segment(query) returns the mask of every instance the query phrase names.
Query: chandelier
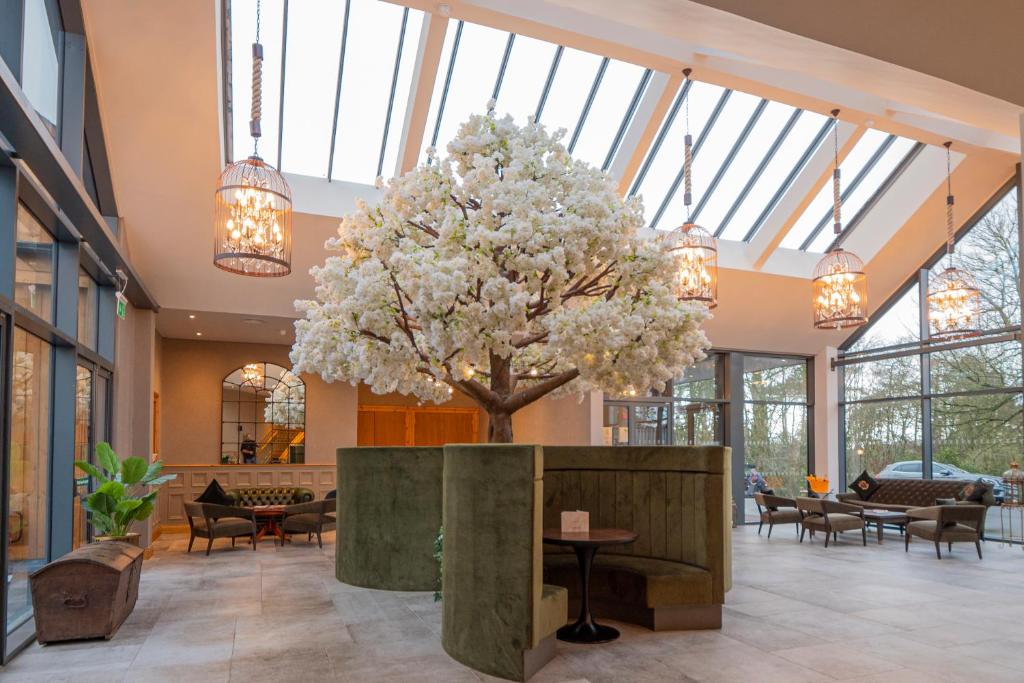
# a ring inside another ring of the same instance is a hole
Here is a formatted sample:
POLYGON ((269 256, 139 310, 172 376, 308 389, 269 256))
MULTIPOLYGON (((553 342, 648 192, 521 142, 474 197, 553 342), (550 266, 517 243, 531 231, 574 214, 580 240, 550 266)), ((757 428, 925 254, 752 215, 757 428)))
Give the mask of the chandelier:
MULTIPOLYGON (((812 300, 815 329, 839 329, 864 325, 868 322, 867 295, 867 283, 863 261, 856 255, 837 246, 826 254, 815 267, 812 283, 812 300)), ((834 232, 838 236, 842 232, 841 209, 840 172, 838 154, 838 109, 831 111, 834 120, 833 129, 834 136, 833 207, 834 232)))
MULTIPOLYGON (((712 234, 691 220, 690 211, 692 200, 692 166, 693 154, 689 118, 689 92, 685 97, 684 177, 684 200, 687 216, 686 222, 674 230, 670 238, 669 250, 674 260, 676 297, 682 301, 694 301, 702 303, 710 309, 717 306, 718 267, 717 262, 718 253, 716 241, 712 234)), ((683 72, 688 82, 692 70, 686 68, 683 72)))
POLYGON ((981 296, 974 277, 967 271, 956 267, 952 264, 955 248, 955 235, 953 215, 954 199, 951 188, 950 142, 946 142, 947 160, 947 191, 946 206, 947 240, 946 252, 951 264, 940 274, 929 282, 927 297, 930 339, 944 341, 976 336, 980 333, 981 296))
POLYGON ((260 135, 263 46, 259 43, 261 2, 257 2, 256 27, 256 41, 252 47, 252 97, 250 131, 254 141, 253 154, 246 159, 229 164, 221 173, 215 196, 215 220, 214 265, 229 272, 259 277, 276 277, 288 275, 291 270, 291 237, 292 197, 289 185, 279 172, 257 155, 260 135))
POLYGON ((257 388, 262 388, 264 384, 264 373, 259 363, 250 363, 243 366, 242 373, 243 384, 247 383, 257 388))

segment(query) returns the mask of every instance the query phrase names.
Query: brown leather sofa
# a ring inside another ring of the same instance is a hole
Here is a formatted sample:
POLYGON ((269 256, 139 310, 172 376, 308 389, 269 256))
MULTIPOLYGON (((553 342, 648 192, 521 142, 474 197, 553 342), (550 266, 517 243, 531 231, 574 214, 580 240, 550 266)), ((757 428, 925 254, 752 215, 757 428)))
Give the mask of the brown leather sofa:
POLYGON ((266 505, 291 505, 313 501, 316 495, 311 489, 300 487, 247 487, 245 488, 233 488, 226 491, 227 496, 232 499, 233 505, 247 507, 266 505))
POLYGON ((983 505, 987 508, 997 503, 991 491, 986 492, 984 499, 979 503, 959 500, 959 494, 969 482, 961 480, 891 479, 880 479, 878 489, 865 501, 861 500, 857 493, 850 492, 837 494, 836 498, 841 502, 861 506, 865 508, 882 509, 904 512, 913 508, 930 507, 935 505, 936 499, 943 498, 947 499, 956 498, 959 505, 983 505))

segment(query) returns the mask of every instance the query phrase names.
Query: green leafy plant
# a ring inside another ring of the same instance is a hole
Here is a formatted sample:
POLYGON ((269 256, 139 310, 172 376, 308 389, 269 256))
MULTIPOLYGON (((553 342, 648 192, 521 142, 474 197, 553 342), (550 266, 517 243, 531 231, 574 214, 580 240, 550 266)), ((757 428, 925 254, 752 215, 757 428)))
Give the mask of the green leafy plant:
POLYGON ((85 499, 85 507, 90 513, 92 525, 100 535, 122 537, 127 535, 133 522, 145 520, 153 512, 155 499, 159 491, 150 488, 159 486, 175 478, 177 474, 161 475, 163 465, 161 461, 150 463, 139 457, 119 458, 108 443, 102 442, 96 445, 97 466, 85 461, 76 461, 75 466, 96 480, 98 488, 85 499))

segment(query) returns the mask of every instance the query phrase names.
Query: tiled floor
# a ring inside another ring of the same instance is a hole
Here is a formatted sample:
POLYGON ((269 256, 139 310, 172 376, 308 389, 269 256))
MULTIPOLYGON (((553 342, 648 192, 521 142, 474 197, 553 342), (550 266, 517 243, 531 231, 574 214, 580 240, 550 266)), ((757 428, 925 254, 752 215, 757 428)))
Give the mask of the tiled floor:
MULTIPOLYGON (((659 633, 619 624, 624 636, 613 644, 585 646, 558 643, 558 655, 533 681, 643 682, 648 681, 730 681, 759 683, 845 680, 863 683, 1024 682, 1018 654, 1024 646, 1024 555, 1021 548, 986 543, 984 561, 978 561, 972 546, 956 545, 948 560, 936 561, 932 545, 917 541, 907 555, 896 532, 880 547, 870 535, 868 548, 850 537, 824 550, 821 541, 797 543, 791 528, 778 528, 770 542, 748 527, 734 533, 734 589, 728 594, 722 631, 659 633)), ((0 681, 144 682, 269 681, 436 681, 451 682, 488 680, 450 660, 439 644, 440 612, 429 594, 384 592, 354 588, 338 582, 333 577, 333 544, 321 551, 301 541, 283 549, 264 541, 256 551, 218 546, 208 559, 199 551, 186 556, 182 537, 163 537, 154 558, 146 562, 138 607, 113 640, 42 647, 34 644, 0 673, 0 681)))

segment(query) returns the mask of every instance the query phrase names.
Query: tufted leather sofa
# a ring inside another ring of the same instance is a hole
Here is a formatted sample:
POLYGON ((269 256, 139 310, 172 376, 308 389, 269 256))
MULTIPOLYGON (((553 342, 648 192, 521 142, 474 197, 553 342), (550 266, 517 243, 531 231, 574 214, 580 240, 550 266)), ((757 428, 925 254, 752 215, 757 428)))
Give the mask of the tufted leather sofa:
POLYGON ((226 493, 233 501, 233 505, 247 507, 266 505, 288 505, 308 502, 314 500, 315 494, 311 489, 299 487, 249 487, 228 489, 226 493))
MULTIPOLYGON (((862 501, 856 493, 840 493, 835 497, 840 501, 869 508, 890 510, 903 512, 912 508, 934 506, 936 498, 957 498, 960 504, 979 504, 959 501, 959 494, 969 482, 961 480, 889 479, 879 479, 880 486, 867 501, 862 501)), ((996 503, 993 493, 989 490, 980 504, 988 507, 996 503)))

